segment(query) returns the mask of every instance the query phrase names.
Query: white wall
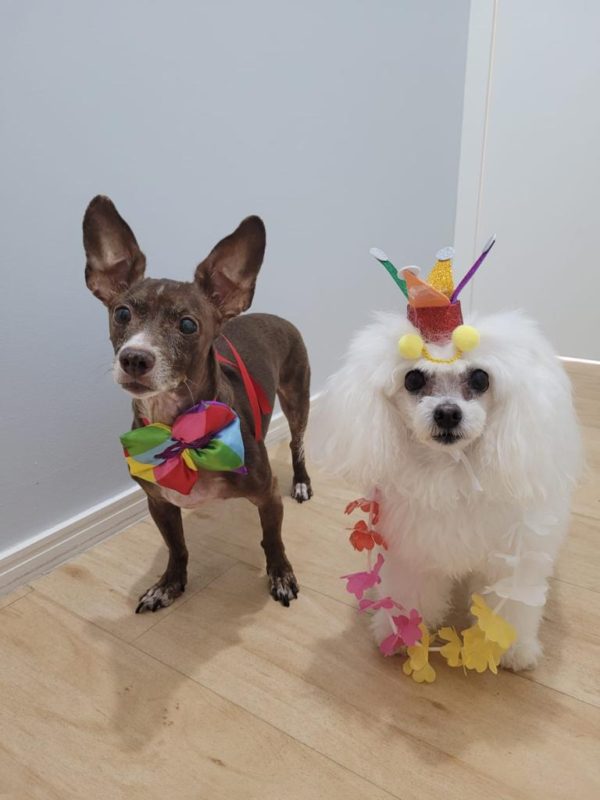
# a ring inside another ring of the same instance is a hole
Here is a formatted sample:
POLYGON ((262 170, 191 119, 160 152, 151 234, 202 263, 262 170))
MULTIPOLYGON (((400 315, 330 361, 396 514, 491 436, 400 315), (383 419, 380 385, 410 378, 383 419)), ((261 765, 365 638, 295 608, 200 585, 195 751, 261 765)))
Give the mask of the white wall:
POLYGON ((87 201, 98 192, 110 194, 133 227, 148 258, 151 275, 188 279, 197 261, 248 212, 262 214, 270 240, 254 308, 287 315, 304 330, 314 366, 314 391, 322 385, 352 334, 373 309, 403 307, 387 275, 366 255, 371 244, 382 246, 400 261, 428 263, 437 247, 453 238, 468 10, 468 1, 329 0, 229 2, 106 0, 102 3, 77 0, 4 0, 0 14, 0 125, 1 395, 0 550, 14 545, 130 486, 116 436, 130 425, 129 401, 110 381, 111 354, 104 308, 84 289, 80 222, 87 201))
POLYGON ((480 0, 472 5, 465 101, 456 239, 462 262, 468 261, 494 230, 498 235, 497 244, 474 284, 473 307, 485 311, 521 306, 539 321, 561 355, 600 360, 599 311, 598 222, 600 218, 600 47, 600 4, 583 0, 497 0, 480 0))

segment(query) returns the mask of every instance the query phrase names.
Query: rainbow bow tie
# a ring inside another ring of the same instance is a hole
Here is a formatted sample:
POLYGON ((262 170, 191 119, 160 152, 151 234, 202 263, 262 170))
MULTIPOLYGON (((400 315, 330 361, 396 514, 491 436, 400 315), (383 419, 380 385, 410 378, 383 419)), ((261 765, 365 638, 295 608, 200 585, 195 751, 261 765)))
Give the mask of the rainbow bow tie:
POLYGON ((247 472, 244 466, 244 448, 238 415, 228 406, 216 401, 203 401, 179 416, 171 427, 162 423, 153 423, 131 430, 120 437, 131 476, 136 477, 185 494, 189 494, 198 477, 198 470, 247 472))

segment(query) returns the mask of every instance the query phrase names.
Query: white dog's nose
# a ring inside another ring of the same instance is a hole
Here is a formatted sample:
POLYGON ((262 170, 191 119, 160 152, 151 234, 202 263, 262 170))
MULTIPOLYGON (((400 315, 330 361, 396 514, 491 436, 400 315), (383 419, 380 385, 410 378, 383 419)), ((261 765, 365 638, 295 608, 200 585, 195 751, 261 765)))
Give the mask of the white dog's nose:
POLYGON ((434 420, 438 427, 443 430, 451 430, 459 425, 462 420, 462 412, 458 405, 446 402, 437 406, 434 411, 434 420))

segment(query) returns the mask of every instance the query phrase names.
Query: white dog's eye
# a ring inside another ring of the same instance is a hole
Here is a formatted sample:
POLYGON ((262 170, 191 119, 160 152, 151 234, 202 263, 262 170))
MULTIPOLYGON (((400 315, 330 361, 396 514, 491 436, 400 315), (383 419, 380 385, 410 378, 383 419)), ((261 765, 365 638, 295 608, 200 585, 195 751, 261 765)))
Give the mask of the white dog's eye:
POLYGON ((422 390, 426 383, 426 376, 421 370, 411 370, 405 375, 404 384, 407 391, 411 393, 416 393, 422 390))
POLYGON ((489 376, 484 370, 478 369, 474 369, 470 374, 468 378, 469 387, 474 391, 478 393, 484 393, 489 387, 489 376))

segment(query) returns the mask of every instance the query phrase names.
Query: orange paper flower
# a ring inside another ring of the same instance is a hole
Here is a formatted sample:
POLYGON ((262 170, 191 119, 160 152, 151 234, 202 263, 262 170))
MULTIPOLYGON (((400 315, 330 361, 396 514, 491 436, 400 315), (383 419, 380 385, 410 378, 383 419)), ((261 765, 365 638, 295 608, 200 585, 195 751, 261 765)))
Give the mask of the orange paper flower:
POLYGON ((364 512, 372 515, 371 520, 374 525, 379 521, 379 505, 377 501, 362 497, 353 501, 346 506, 344 513, 348 515, 353 513, 357 508, 364 512))
POLYGON ((374 530, 369 529, 365 521, 361 520, 355 524, 349 539, 354 549, 360 551, 373 549, 375 545, 382 546, 387 550, 387 546, 381 534, 374 530))

